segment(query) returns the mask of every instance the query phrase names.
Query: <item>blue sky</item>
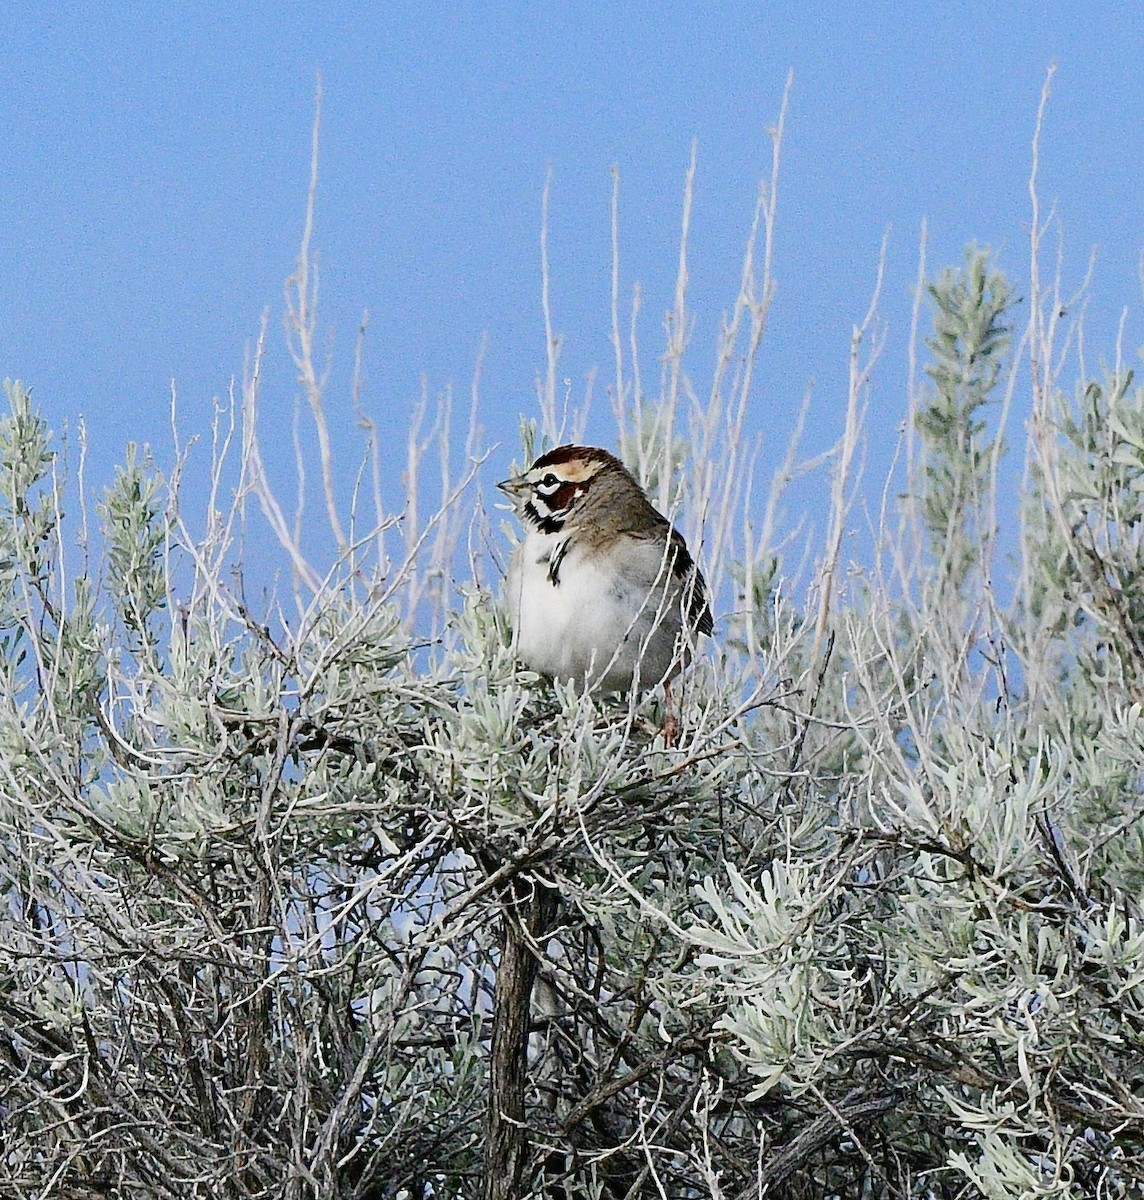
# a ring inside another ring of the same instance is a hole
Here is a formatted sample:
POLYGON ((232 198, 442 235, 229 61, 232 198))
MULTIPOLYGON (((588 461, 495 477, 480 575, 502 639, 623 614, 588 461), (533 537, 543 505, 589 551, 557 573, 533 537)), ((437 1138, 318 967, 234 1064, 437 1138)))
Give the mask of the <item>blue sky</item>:
MULTIPOLYGON (((1144 12, 1134 4, 976 3, 666 4, 196 4, 12 5, 0 38, 0 126, 5 130, 0 192, 0 374, 24 380, 56 425, 83 415, 90 429, 93 479, 107 478, 127 439, 153 443, 160 463, 170 460, 167 417, 170 382, 177 384, 185 433, 206 430, 212 397, 226 392, 269 306, 271 345, 264 395, 269 455, 291 456, 281 431, 298 393, 282 336, 282 283, 293 267, 303 219, 316 72, 324 86, 317 236, 322 285, 320 328, 331 351, 330 414, 337 438, 353 443, 347 389, 359 316, 368 309, 364 403, 397 439, 422 386, 467 394, 479 345, 486 338, 481 419, 501 467, 517 453, 517 414, 534 412, 533 376, 545 365, 538 257, 541 188, 550 167, 553 323, 564 336, 563 372, 577 382, 609 368, 609 168, 620 169, 623 289, 642 284, 644 355, 657 352, 674 279, 683 178, 693 138, 698 156, 692 236, 693 376, 704 382, 721 313, 732 303, 758 181, 769 172, 769 137, 789 68, 794 74, 780 187, 773 310, 750 424, 780 450, 807 383, 815 382, 810 448, 828 445, 842 420, 849 335, 869 299, 883 233, 891 231, 883 307, 889 341, 875 378, 870 443, 885 445, 904 412, 909 312, 921 221, 928 220, 930 267, 959 262, 967 241, 991 245, 1022 295, 1027 271, 1029 145, 1045 68, 1058 62, 1043 144, 1042 194, 1061 220, 1066 283, 1079 282, 1093 246, 1099 251, 1088 320, 1089 361, 1111 358, 1119 310, 1128 305, 1127 347, 1141 344, 1139 258, 1144 245, 1144 12)), ((608 439, 607 396, 597 385, 593 433, 608 439)))

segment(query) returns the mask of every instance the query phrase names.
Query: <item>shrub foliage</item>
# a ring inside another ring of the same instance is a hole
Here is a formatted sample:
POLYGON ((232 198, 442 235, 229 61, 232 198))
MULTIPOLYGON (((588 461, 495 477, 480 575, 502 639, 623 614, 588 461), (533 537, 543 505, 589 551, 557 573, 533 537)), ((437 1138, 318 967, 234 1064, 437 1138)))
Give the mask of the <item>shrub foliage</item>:
MULTIPOLYGON (((876 520, 874 543, 843 571, 870 326, 856 330, 849 417, 831 461, 832 498, 810 580, 795 580, 798 548, 775 537, 776 504, 752 501, 742 427, 770 294, 774 183, 764 193, 708 396, 697 398, 683 370, 683 268, 661 395, 644 397, 617 330, 615 396, 624 454, 702 546, 721 616, 715 645, 682 686, 680 744, 664 747, 659 698, 595 699, 535 678, 514 664, 491 556, 497 536, 473 503, 476 455, 459 477, 443 464, 441 511, 418 523, 420 433, 413 434, 401 520, 354 492, 343 524, 319 396, 311 392, 333 554, 310 553, 273 494, 257 438, 258 365, 217 423, 205 511, 184 483, 185 447, 168 476, 135 447, 91 511, 24 387, 11 384, 0 439, 0 1187, 10 1196, 267 1197, 990 1198, 1132 1196, 1144 1186, 1144 693, 1144 393, 1122 369, 1066 394, 1054 345, 1056 299, 1030 293, 1028 360, 1012 351, 1019 306, 988 253, 933 279, 929 384, 912 402, 909 475, 897 509, 876 520), (1022 500, 1005 504, 1004 423, 1019 395, 1030 395, 1022 500), (256 604, 243 537, 264 519, 283 551, 283 576, 256 604), (763 277, 755 279, 755 235, 765 240, 763 277)), ((557 438, 553 355, 534 438, 557 438)), ((291 307, 295 333, 313 332, 303 303, 291 307)), ((295 282, 306 297, 306 249, 295 282)))

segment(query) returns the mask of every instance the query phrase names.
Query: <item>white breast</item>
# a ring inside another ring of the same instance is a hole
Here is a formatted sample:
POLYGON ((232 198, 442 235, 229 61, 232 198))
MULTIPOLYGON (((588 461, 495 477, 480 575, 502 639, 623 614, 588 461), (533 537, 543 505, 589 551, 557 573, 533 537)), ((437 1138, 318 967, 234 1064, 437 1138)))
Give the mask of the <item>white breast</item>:
POLYGON ((605 691, 654 686, 675 673, 683 662, 681 590, 663 561, 663 548, 651 540, 623 537, 607 552, 582 548, 575 540, 531 530, 517 550, 507 580, 516 654, 529 668, 554 678, 582 680, 605 691), (557 582, 553 582, 551 567, 558 556, 557 582))

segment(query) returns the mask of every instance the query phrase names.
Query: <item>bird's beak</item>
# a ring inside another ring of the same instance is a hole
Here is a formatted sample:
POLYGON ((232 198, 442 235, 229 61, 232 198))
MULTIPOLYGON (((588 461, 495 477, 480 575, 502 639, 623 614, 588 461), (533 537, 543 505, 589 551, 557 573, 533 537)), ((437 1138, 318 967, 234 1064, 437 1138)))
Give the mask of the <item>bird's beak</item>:
POLYGON ((498 482, 496 485, 498 489, 505 493, 510 499, 514 500, 525 490, 526 482, 524 476, 518 476, 498 482))

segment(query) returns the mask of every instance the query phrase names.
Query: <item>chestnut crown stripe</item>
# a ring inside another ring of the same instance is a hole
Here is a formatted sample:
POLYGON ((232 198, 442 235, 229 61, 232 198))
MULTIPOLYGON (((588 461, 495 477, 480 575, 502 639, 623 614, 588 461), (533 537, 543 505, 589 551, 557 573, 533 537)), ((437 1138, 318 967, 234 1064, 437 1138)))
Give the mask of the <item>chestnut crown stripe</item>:
POLYGON ((562 465, 574 460, 578 462, 592 461, 620 465, 619 460, 607 451, 597 447, 584 447, 568 444, 550 450, 535 461, 530 469, 534 471, 540 468, 562 465))

